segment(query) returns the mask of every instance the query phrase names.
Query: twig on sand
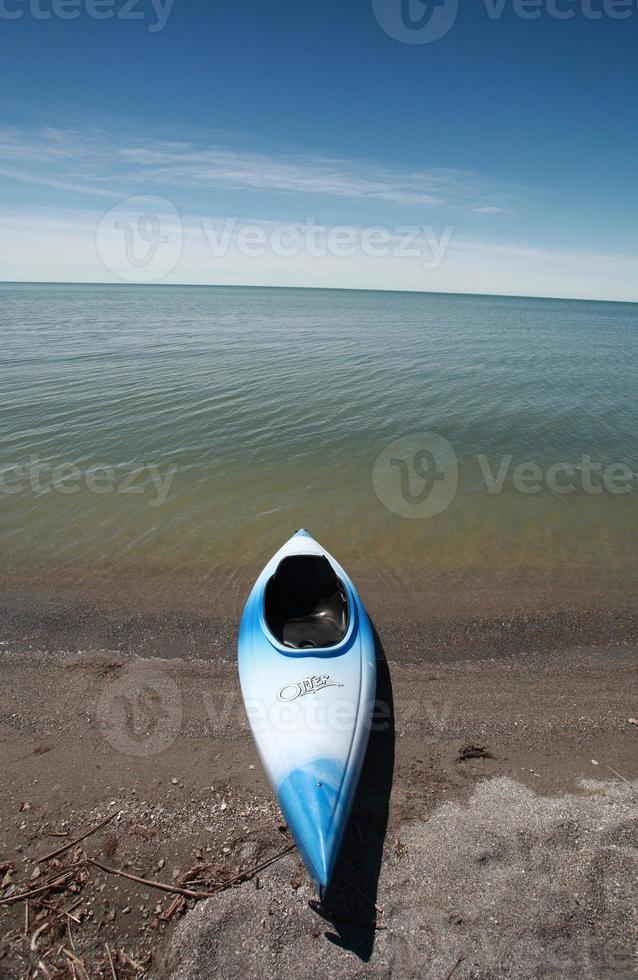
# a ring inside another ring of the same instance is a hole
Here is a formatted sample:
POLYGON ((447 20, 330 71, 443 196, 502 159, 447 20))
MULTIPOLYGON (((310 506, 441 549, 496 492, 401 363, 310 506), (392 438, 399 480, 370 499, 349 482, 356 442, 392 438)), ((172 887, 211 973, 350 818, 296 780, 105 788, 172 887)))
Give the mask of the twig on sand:
POLYGON ((452 968, 448 973, 445 978, 445 980, 451 980, 451 978, 461 964, 466 958, 464 954, 458 958, 456 962, 452 968))
POLYGON ((37 863, 44 863, 58 856, 95 833, 116 817, 122 811, 116 811, 85 833, 72 840, 69 841, 57 849, 49 853, 38 859, 37 863))
POLYGON ((117 974, 111 953, 108 943, 105 943, 105 946, 108 958, 112 976, 113 980, 118 980, 117 974))
POLYGON ((77 967, 81 977, 85 980, 89 980, 88 974, 82 960, 64 946, 62 946, 61 951, 68 959, 73 967, 77 967))
MULTIPOLYGON (((136 974, 144 973, 146 972, 146 968, 143 963, 136 962, 124 949, 118 949, 118 957, 123 960, 125 966, 128 966, 135 971, 136 974)), ((150 963, 150 960, 146 961, 150 963)))
MULTIPOLYGON (((77 924, 81 924, 81 919, 71 914, 71 911, 59 908, 41 899, 36 899, 34 903, 62 916, 66 916, 77 924)), ((73 908, 77 906, 72 906, 73 908)))
POLYGON ((218 889, 220 891, 224 890, 232 885, 249 879, 259 872, 277 861, 295 848, 296 844, 290 844, 276 855, 266 860, 260 864, 246 871, 242 872, 234 877, 222 883, 218 889))
POLYGON ((24 929, 24 933, 25 939, 28 935, 29 929, 29 904, 28 899, 25 903, 25 916, 24 929))
POLYGON ((31 939, 30 947, 33 952, 37 952, 37 942, 40 935, 45 931, 51 927, 53 923, 47 920, 35 930, 31 939))
POLYGON ((294 849, 295 845, 291 844, 276 855, 256 866, 235 876, 227 881, 219 883, 212 891, 197 891, 179 886, 175 886, 143 878, 105 865, 91 858, 87 858, 87 862, 102 870, 103 872, 120 876, 144 886, 156 888, 166 892, 185 896, 189 898, 200 899, 212 897, 235 884, 247 880, 294 849))
POLYGON ((219 891, 200 892, 147 879, 105 865, 91 858, 87 858, 87 863, 93 865, 105 873, 120 876, 144 886, 151 887, 167 892, 186 896, 192 898, 204 898, 211 897, 219 891))
POLYGON ((177 894, 170 905, 161 916, 164 921, 169 921, 177 913, 181 913, 185 906, 185 897, 177 894))
POLYGON ((608 770, 612 772, 613 774, 626 783, 633 789, 636 789, 635 785, 631 781, 611 767, 607 766, 608 770))
POLYGON ((69 870, 60 876, 37 888, 27 892, 11 896, 0 900, 0 905, 11 904, 28 899, 43 892, 53 888, 72 877, 74 872, 73 870, 69 870))

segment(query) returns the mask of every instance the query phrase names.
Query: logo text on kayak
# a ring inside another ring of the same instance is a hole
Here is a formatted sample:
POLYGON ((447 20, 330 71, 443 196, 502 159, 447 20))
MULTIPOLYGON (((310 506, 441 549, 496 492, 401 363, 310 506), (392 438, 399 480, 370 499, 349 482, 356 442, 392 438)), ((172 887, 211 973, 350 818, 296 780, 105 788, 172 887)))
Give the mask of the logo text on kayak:
POLYGON ((279 690, 277 696, 278 700, 282 702, 290 702, 328 687, 333 686, 343 687, 343 683, 335 681, 328 675, 313 675, 298 682, 284 685, 279 690))

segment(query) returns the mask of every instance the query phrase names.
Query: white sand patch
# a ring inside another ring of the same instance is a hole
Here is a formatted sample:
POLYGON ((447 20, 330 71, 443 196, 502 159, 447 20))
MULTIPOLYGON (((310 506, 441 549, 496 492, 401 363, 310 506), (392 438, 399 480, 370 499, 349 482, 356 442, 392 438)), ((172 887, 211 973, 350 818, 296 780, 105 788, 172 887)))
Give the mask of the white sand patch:
POLYGON ((325 938, 325 932, 341 933, 346 942, 356 935, 356 928, 330 927, 307 906, 313 892, 305 883, 295 891, 291 884, 299 875, 297 857, 289 856, 263 874, 260 889, 250 882, 203 903, 186 916, 176 932, 169 955, 169 971, 174 980, 193 980, 200 977, 268 976, 337 977, 404 977, 443 980, 462 956, 453 978, 636 977, 638 968, 638 790, 621 783, 586 783, 583 794, 544 798, 508 778, 482 782, 467 804, 443 804, 428 821, 406 824, 387 838, 378 899, 383 909, 369 962, 325 938))

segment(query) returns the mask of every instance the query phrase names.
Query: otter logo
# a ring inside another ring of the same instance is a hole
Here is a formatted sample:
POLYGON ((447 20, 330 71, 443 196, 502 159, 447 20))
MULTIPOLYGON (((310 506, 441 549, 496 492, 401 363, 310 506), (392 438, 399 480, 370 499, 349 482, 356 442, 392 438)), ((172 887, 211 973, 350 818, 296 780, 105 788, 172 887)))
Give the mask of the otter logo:
POLYGON ((459 10, 459 0, 372 0, 373 13, 378 23, 387 35, 400 42, 413 45, 431 43, 445 37, 455 24, 459 10))
POLYGON ((390 511, 398 516, 411 519, 421 519, 434 516, 447 508, 455 497, 458 485, 458 462, 452 445, 443 437, 435 433, 415 433, 394 441, 379 454, 373 466, 372 479, 374 490, 381 503, 390 511))
POLYGON ((277 697, 280 702, 290 702, 302 697, 312 694, 327 687, 333 686, 344 687, 342 683, 332 680, 329 675, 313 675, 297 683, 284 685, 278 692, 277 697))

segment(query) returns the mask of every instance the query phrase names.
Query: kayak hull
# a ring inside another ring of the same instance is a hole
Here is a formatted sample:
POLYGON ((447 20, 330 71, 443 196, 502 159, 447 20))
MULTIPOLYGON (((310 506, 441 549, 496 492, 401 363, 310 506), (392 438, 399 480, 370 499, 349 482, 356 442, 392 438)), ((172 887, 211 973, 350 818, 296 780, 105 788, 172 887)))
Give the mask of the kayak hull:
POLYGON ((341 566, 306 531, 298 532, 275 554, 259 576, 248 599, 241 621, 238 649, 239 673, 245 706, 259 754, 288 825, 316 887, 322 892, 329 882, 339 852, 366 751, 376 691, 376 656, 372 627, 354 586, 341 566), (268 591, 278 570, 286 567, 286 559, 327 561, 338 581, 348 618, 330 645, 292 649, 272 627, 267 614, 268 591))

